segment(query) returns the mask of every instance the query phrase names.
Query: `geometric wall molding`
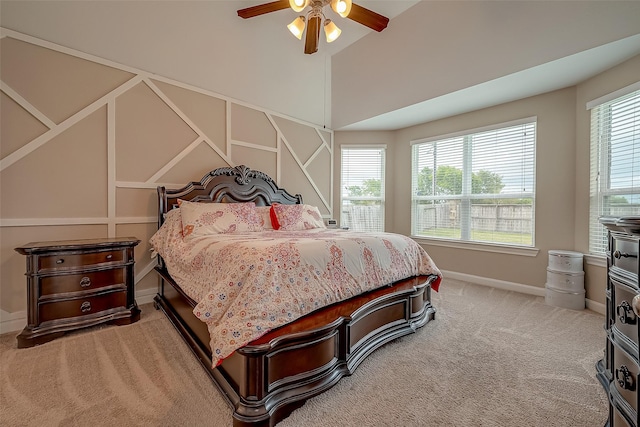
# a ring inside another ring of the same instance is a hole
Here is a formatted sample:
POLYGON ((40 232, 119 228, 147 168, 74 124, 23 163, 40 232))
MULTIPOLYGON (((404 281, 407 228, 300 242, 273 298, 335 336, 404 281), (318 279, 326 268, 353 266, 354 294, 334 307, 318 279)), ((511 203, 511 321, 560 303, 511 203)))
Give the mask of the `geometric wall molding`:
POLYGON ((0 261, 4 267, 0 273, 0 309, 5 313, 22 312, 26 307, 24 259, 12 249, 34 240, 77 238, 111 237, 135 235, 142 241, 136 249, 136 280, 138 289, 153 288, 156 283, 148 242, 156 227, 156 186, 178 187, 199 178, 214 168, 245 164, 270 175, 290 192, 302 194, 305 203, 317 205, 324 217, 333 217, 333 134, 331 130, 151 73, 80 52, 0 27, 0 92, 3 147, 0 154, 0 261), (46 192, 41 192, 45 182, 50 184, 46 192))

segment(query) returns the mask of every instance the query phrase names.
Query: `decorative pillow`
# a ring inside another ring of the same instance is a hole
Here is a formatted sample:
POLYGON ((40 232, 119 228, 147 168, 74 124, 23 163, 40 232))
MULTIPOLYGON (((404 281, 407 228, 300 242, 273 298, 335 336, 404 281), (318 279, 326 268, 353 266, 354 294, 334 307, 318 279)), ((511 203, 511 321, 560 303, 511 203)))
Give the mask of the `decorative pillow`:
POLYGON ((243 203, 201 203, 178 200, 182 215, 183 231, 184 237, 208 235, 224 233, 247 232, 262 231, 262 220, 257 211, 255 204, 251 202, 243 203))
POLYGON ((302 230, 306 230, 318 228, 326 228, 319 211, 317 207, 309 205, 292 205, 274 204, 271 208, 271 218, 274 229, 280 229, 289 231, 302 230))
POLYGON ((262 229, 265 230, 273 230, 274 228, 272 224, 270 212, 271 212, 271 207, 269 206, 256 206, 256 209, 263 222, 262 229))
POLYGON ((278 204, 273 204, 270 208, 270 218, 272 225, 272 227, 276 230, 280 229, 280 225, 275 211, 275 206, 278 204))

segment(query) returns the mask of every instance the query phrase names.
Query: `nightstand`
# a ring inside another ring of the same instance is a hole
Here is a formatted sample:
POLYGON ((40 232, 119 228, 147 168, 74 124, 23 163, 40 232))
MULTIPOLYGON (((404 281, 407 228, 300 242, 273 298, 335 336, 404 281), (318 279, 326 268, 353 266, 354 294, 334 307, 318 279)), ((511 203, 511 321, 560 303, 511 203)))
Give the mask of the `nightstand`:
POLYGON ((121 325, 136 322, 141 316, 134 297, 134 247, 141 241, 133 237, 119 238, 39 242, 30 243, 14 249, 19 253, 27 256, 26 263, 27 289, 27 325, 17 338, 18 348, 29 347, 47 342, 62 335, 67 332, 104 323, 109 323, 121 325))

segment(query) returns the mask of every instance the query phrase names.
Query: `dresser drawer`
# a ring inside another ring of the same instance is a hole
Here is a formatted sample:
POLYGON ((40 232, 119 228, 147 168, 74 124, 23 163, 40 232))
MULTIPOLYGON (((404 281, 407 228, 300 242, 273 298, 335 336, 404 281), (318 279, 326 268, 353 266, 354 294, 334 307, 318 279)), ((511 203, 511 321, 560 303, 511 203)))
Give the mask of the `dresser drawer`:
POLYGON ((126 249, 114 249, 114 250, 90 252, 78 253, 63 253, 52 255, 43 255, 38 257, 38 271, 54 269, 63 269, 88 267, 105 263, 122 262, 126 259, 126 249))
POLYGON ((90 291, 95 290, 109 286, 118 285, 124 286, 125 281, 126 267, 75 274, 52 276, 45 276, 40 281, 40 296, 41 300, 50 298, 55 295, 65 293, 90 291))
POLYGON ((123 290, 96 295, 84 298, 78 298, 39 304, 39 316, 40 322, 44 322, 81 316, 91 315, 103 311, 120 307, 125 308, 127 300, 127 292, 124 287, 123 290))
POLYGON ((637 280, 638 270, 638 240, 635 239, 622 237, 618 235, 612 237, 611 260, 612 266, 620 269, 627 273, 629 273, 634 276, 635 280, 637 280))
POLYGON ((613 420, 611 427, 632 427, 618 410, 617 408, 613 407, 613 417, 612 422, 613 420))
POLYGON ((614 346, 613 373, 613 382, 618 392, 633 410, 637 412, 638 406, 638 374, 640 370, 635 362, 621 349, 617 346, 614 346))
POLYGON ((618 281, 613 278, 609 278, 613 287, 614 311, 612 318, 614 326, 624 335, 630 340, 635 343, 636 347, 640 344, 638 334, 638 317, 633 310, 634 298, 637 294, 636 291, 623 283, 618 281))

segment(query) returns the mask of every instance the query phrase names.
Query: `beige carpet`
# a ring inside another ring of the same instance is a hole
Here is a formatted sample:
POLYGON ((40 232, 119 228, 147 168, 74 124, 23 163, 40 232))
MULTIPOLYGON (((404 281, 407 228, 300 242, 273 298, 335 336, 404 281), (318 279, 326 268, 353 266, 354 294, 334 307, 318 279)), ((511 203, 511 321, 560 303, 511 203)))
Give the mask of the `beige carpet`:
MULTIPOLYGON (((417 332, 388 344, 371 355, 351 377, 344 378, 331 390, 310 400, 281 423, 279 427, 324 426, 541 426, 603 426, 607 415, 607 400, 595 375, 595 362, 602 357, 604 345, 603 316, 590 311, 575 311, 544 305, 545 299, 446 279, 439 292, 432 295, 437 310, 436 319, 417 332)), ((231 426, 231 411, 194 357, 163 315, 150 305, 143 305, 141 322, 127 326, 106 326, 78 332, 30 349, 16 349, 14 333, 0 336, 0 426, 231 426)))

